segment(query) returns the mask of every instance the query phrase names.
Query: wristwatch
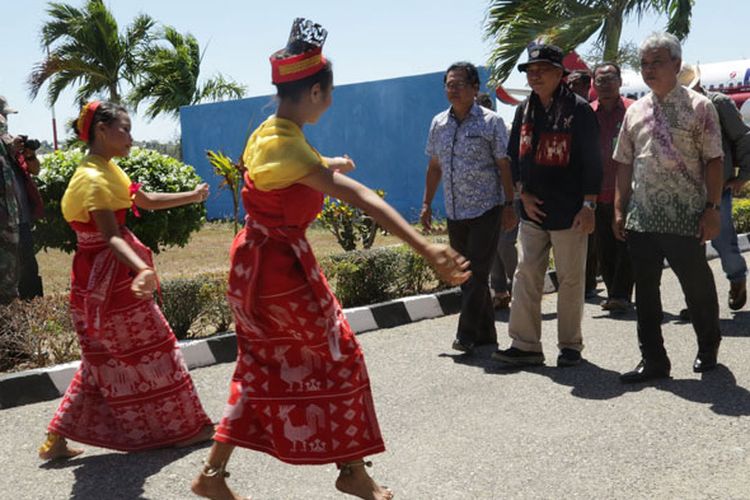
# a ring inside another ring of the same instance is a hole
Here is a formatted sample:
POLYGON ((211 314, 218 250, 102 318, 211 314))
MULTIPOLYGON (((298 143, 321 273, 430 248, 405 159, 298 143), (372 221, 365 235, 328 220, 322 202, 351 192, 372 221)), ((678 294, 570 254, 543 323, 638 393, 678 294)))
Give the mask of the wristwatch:
POLYGON ((720 211, 720 206, 719 204, 708 201, 707 201, 705 205, 705 209, 713 209, 717 211, 720 211))
POLYGON ((587 200, 584 200, 582 204, 582 207, 586 207, 592 210, 596 210, 596 202, 587 200))

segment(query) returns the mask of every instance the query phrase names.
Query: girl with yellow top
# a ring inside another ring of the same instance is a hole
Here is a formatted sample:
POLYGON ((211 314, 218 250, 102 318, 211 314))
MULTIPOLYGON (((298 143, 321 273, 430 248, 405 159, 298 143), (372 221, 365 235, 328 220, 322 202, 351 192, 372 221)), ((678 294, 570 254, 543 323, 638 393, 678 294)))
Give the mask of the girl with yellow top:
POLYGON ((279 103, 277 112, 257 128, 248 141, 242 158, 246 169, 242 199, 248 216, 245 228, 237 236, 232 244, 228 300, 234 313, 239 351, 228 402, 203 471, 193 480, 192 491, 201 496, 219 500, 240 498, 225 484, 227 462, 236 446, 262 451, 290 464, 336 464, 341 471, 334 486, 343 493, 370 500, 392 499, 391 491, 375 482, 365 470, 365 456, 384 451, 363 354, 335 296, 331 292, 305 236, 305 230, 320 211, 325 193, 362 208, 389 232, 400 237, 428 260, 444 280, 455 285, 468 279, 467 262, 449 247, 429 243, 374 192, 342 174, 354 169, 354 162, 347 157, 325 159, 306 142, 301 127, 316 122, 331 104, 333 71, 320 50, 327 32, 320 26, 297 18, 287 47, 270 57, 279 103))
POLYGON ((70 306, 82 353, 80 365, 48 427, 48 438, 39 451, 40 458, 47 460, 76 456, 83 451, 68 447, 67 439, 116 450, 131 451, 168 446, 185 446, 210 439, 214 428, 202 407, 173 334, 152 296, 157 284, 151 253, 124 225, 126 212, 132 206, 153 210, 205 201, 208 194, 207 184, 201 184, 192 191, 179 193, 148 193, 140 190, 111 159, 127 156, 132 144, 130 119, 124 107, 112 103, 95 101, 86 105, 74 126, 75 133, 89 146, 89 155, 84 158, 72 177, 62 200, 62 214, 77 234, 77 248, 73 261, 70 306))

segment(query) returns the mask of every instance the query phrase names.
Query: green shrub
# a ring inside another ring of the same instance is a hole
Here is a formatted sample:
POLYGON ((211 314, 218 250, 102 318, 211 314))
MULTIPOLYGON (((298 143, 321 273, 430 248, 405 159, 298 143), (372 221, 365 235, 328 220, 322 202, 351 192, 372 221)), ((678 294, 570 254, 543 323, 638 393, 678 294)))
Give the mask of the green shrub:
POLYGON ((217 332, 224 332, 228 330, 234 319, 233 315, 226 298, 227 284, 228 277, 227 273, 216 273, 204 275, 200 291, 202 307, 202 313, 200 317, 200 323, 204 329, 210 328, 217 332))
POLYGON ((190 329, 203 312, 204 307, 202 289, 204 282, 201 276, 187 278, 177 278, 163 281, 160 287, 161 293, 157 295, 160 302, 160 306, 177 339, 186 339, 190 329))
POLYGON ((750 199, 745 199, 739 198, 733 200, 733 213, 732 215, 736 230, 739 233, 746 233, 750 232, 750 199))
POLYGON ((422 293, 430 284, 435 283, 438 279, 436 274, 424 258, 408 246, 404 245, 396 249, 401 255, 402 272, 400 272, 399 288, 396 293, 400 296, 422 293))
POLYGON ((336 280, 335 285, 335 292, 341 303, 347 306, 359 305, 384 301, 393 297, 397 286, 401 264, 401 254, 392 248, 377 248, 375 249, 358 250, 332 256, 328 258, 327 273, 336 280))
MULTIPOLYGON (((75 249, 76 241, 75 234, 62 217, 60 203, 71 176, 83 157, 83 152, 74 150, 58 151, 44 157, 37 182, 45 204, 45 218, 36 223, 35 244, 40 248, 52 248, 70 252, 75 249)), ((130 211, 127 216, 127 225, 143 243, 156 252, 167 246, 184 246, 188 241, 190 234, 199 229, 205 218, 205 207, 201 204, 191 204, 166 210, 151 211, 141 210, 141 217, 137 218, 130 211)), ((175 159, 150 150, 133 148, 128 157, 116 160, 119 165, 130 177, 132 181, 142 183, 142 190, 158 192, 178 192, 194 189, 200 181, 193 168, 175 159)))
POLYGON ((373 249, 352 251, 328 257, 321 261, 321 266, 331 282, 336 295, 344 307, 353 307, 371 304, 409 295, 421 293, 445 287, 422 257, 405 245, 400 245, 373 249))
MULTIPOLYGON (((320 223, 336 237, 337 241, 345 251, 354 251, 359 243, 363 249, 369 249, 373 244, 377 233, 380 228, 374 220, 360 209, 338 199, 327 196, 324 199, 324 206, 317 218, 320 223)), ((377 189, 375 193, 383 199, 386 192, 377 189)))

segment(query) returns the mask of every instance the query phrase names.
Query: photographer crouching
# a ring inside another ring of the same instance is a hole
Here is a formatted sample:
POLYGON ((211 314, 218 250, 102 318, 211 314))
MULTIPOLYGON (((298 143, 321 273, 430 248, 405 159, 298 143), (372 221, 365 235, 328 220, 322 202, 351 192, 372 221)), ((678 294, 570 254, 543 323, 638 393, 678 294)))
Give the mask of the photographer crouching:
POLYGON ((18 112, 9 107, 5 98, 0 96, 0 140, 3 144, 3 151, 11 173, 11 179, 16 201, 18 217, 18 264, 17 281, 18 297, 25 300, 43 295, 42 279, 39 275, 32 234, 32 228, 35 221, 43 217, 44 213, 44 208, 41 196, 32 177, 38 174, 40 169, 40 164, 35 152, 40 146, 40 142, 23 135, 13 136, 7 133, 7 115, 18 112))

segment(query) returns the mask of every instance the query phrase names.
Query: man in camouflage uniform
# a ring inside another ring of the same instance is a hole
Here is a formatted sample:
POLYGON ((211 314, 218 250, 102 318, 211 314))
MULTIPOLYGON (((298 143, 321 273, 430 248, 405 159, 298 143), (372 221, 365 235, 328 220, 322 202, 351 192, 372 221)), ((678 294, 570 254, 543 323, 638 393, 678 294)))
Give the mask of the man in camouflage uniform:
MULTIPOLYGON (((0 139, 0 304, 6 304, 18 297, 19 259, 19 217, 18 206, 13 183, 13 173, 10 161, 10 153, 0 139)), ((5 118, 0 114, 0 130, 6 127, 5 118)))

